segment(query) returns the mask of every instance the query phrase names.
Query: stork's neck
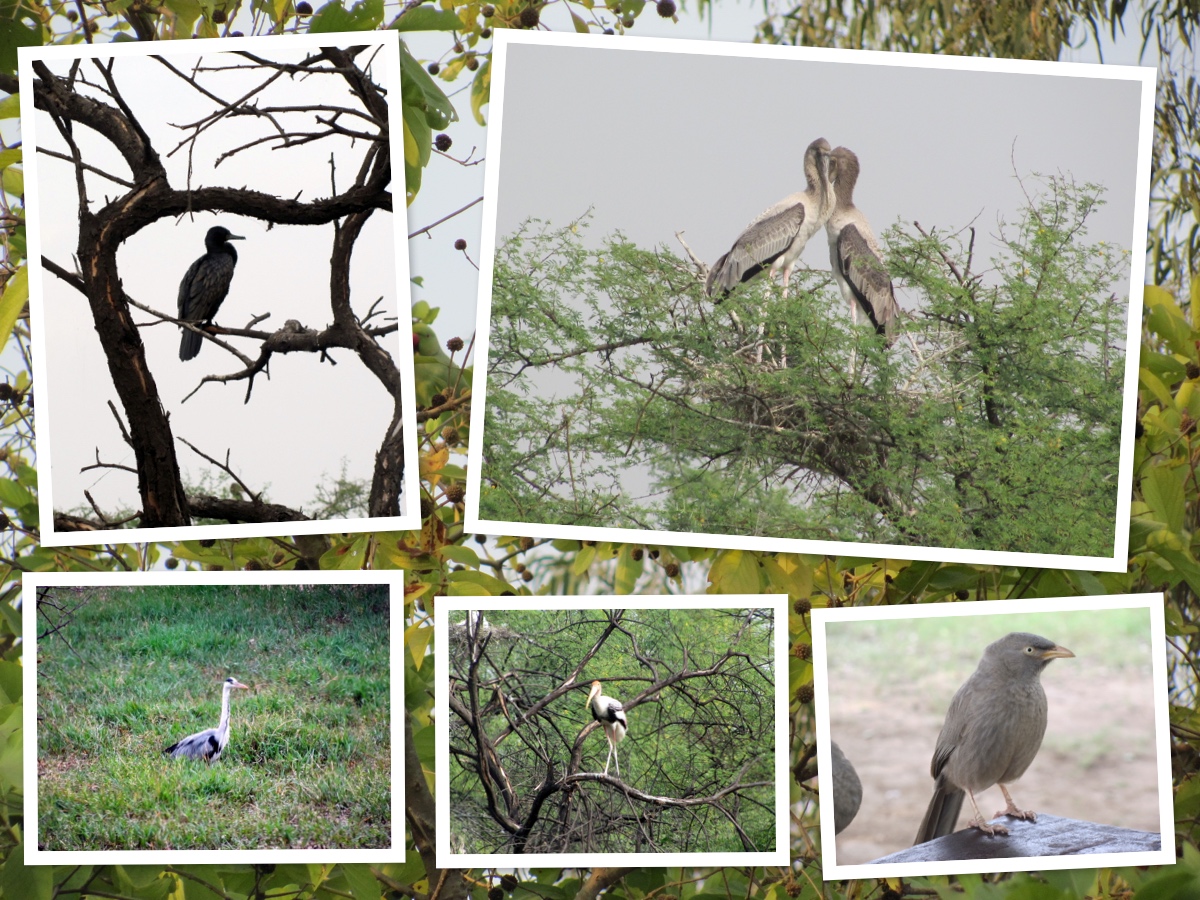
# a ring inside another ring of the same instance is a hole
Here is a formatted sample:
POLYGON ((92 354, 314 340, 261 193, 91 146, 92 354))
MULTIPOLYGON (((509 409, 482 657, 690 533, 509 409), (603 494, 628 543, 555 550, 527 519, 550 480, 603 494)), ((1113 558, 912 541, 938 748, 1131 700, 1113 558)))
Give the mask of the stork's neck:
POLYGON ((804 161, 804 169, 806 180, 807 192, 811 195, 820 196, 825 193, 825 184, 822 178, 817 161, 812 154, 806 153, 804 161))
POLYGON ((856 182, 856 175, 852 174, 843 176, 840 172, 834 183, 834 190, 837 208, 843 210, 854 210, 853 193, 856 182))

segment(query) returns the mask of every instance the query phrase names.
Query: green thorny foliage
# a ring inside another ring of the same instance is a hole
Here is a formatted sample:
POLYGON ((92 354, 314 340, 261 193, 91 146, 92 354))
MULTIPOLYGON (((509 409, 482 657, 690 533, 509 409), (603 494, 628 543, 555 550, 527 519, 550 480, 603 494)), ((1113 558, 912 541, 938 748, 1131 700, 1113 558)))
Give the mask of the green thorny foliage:
POLYGON ((972 232, 946 235, 894 227, 889 235, 893 268, 918 299, 917 322, 905 326, 897 346, 885 355, 875 335, 849 325, 828 276, 806 273, 787 297, 767 282, 751 283, 714 309, 687 265, 664 249, 644 251, 615 236, 595 250, 584 249, 580 222, 554 229, 528 224, 498 250, 495 270, 481 514, 485 520, 664 529, 674 531, 796 537, 1107 557, 1113 544, 1125 353, 1125 298, 1113 293, 1128 277, 1128 253, 1086 239, 1086 219, 1099 202, 1100 188, 1049 178, 1018 222, 1001 227, 1002 250, 982 260, 972 232), (765 324, 765 346, 757 346, 754 322, 765 324))

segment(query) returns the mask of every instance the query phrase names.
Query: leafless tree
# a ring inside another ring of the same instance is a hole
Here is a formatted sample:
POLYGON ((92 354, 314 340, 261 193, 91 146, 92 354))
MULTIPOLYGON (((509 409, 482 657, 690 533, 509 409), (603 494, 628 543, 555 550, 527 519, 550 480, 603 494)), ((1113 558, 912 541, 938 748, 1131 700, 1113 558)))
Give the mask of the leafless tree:
MULTIPOLYGON (((367 509, 370 516, 397 516, 404 471, 401 379, 392 347, 398 342, 395 299, 352 297, 349 265, 367 220, 394 210, 387 88, 379 74, 380 45, 322 48, 273 58, 250 52, 224 52, 201 56, 192 68, 181 67, 168 56, 153 56, 163 78, 161 109, 134 111, 125 57, 34 63, 33 96, 38 110, 47 114, 59 141, 38 143, 43 170, 73 179, 78 201, 77 270, 64 260, 41 258, 44 269, 85 295, 120 406, 110 405, 122 438, 132 450, 141 508, 121 521, 92 502, 94 517, 58 515, 54 524, 60 531, 109 528, 133 522, 143 527, 188 525, 198 516, 240 522, 283 522, 309 518, 302 510, 265 502, 262 491, 240 481, 229 458, 204 447, 186 446, 239 482, 240 496, 233 499, 187 493, 181 477, 175 436, 142 340, 141 328, 179 322, 174 312, 126 295, 116 253, 131 236, 162 219, 206 211, 226 212, 276 225, 331 226, 328 292, 329 325, 289 320, 270 331, 260 327, 261 315, 242 328, 204 327, 208 366, 222 357, 211 348, 220 347, 234 363, 232 372, 204 375, 197 384, 244 382, 247 404, 256 381, 277 353, 308 353, 316 364, 337 364, 330 352, 343 347, 384 387, 392 401, 391 422, 381 422, 367 509), (300 199, 320 192, 311 168, 296 174, 296 189, 290 197, 241 186, 194 186, 193 164, 200 135, 222 134, 223 150, 213 164, 256 150, 271 149, 273 165, 285 171, 294 148, 320 143, 329 148, 328 196, 300 199), (212 112, 197 120, 174 126, 179 139, 162 137, 173 90, 207 97, 212 112), (272 93, 273 85, 304 81, 309 103, 280 103, 272 93), (187 155, 187 175, 173 183, 164 156, 187 155), (108 143, 105 153, 84 152, 81 131, 108 143), (249 339, 258 349, 245 354, 229 338, 249 339), (134 309, 150 315, 150 321, 135 322, 134 309)), ((95 467, 131 471, 99 456, 95 467)), ((279 447, 279 454, 304 452, 302 447, 279 447)))
POLYGON ((628 610, 605 613, 563 611, 513 616, 504 625, 502 613, 471 613, 452 630, 450 661, 451 839, 461 851, 522 853, 763 851, 774 848, 774 682, 769 657, 771 619, 760 610, 628 610), (622 701, 630 732, 621 746, 621 776, 601 773, 606 746, 599 723, 593 720, 586 703, 589 684, 598 671, 621 672, 604 678, 604 691, 622 701), (535 634, 520 630, 529 615, 537 615, 535 634))

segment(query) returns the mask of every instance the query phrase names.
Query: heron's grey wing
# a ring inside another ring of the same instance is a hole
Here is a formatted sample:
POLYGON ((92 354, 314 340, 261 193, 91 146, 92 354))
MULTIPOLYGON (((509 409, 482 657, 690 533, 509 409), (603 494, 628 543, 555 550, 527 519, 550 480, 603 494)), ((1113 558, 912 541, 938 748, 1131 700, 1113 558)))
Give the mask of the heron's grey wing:
POLYGON ((878 333, 888 335, 889 341, 899 309, 894 293, 892 281, 872 236, 855 224, 848 224, 841 229, 837 244, 837 257, 839 268, 860 306, 868 316, 878 333))
POLYGON ((790 247, 798 235, 807 215, 802 193, 784 199, 755 218, 735 241, 730 251, 721 258, 710 273, 709 294, 715 286, 727 291, 756 275, 790 247))
POLYGON ((212 753, 212 747, 216 746, 219 753, 219 741, 215 730, 211 728, 186 737, 163 751, 175 758, 185 757, 183 758, 209 759, 212 753))

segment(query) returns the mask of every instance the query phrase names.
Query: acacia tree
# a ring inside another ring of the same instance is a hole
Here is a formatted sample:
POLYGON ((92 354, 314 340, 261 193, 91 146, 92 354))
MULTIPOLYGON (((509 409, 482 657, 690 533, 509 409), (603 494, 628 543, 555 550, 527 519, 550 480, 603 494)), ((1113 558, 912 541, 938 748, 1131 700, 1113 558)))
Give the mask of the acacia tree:
MULTIPOLYGON (((85 296, 121 408, 120 433, 133 452, 141 508, 133 518, 143 526, 184 525, 199 517, 252 522, 308 519, 304 512, 264 501, 261 490, 244 485, 245 498, 224 498, 184 491, 168 409, 148 360, 141 329, 164 321, 179 324, 174 311, 126 294, 116 254, 124 242, 160 220, 209 210, 255 218, 271 225, 329 226, 328 325, 291 319, 270 331, 262 329, 263 314, 243 328, 190 328, 235 361, 232 371, 200 377, 198 391, 207 383, 245 383, 245 403, 251 403, 253 388, 277 354, 309 354, 315 363, 329 360, 336 347, 349 350, 391 397, 391 421, 381 422, 368 511, 373 516, 398 515, 404 467, 401 421, 401 380, 395 357, 398 326, 394 318, 394 298, 353 296, 350 261, 369 218, 392 212, 392 176, 387 88, 378 69, 378 44, 276 56, 232 51, 196 61, 191 72, 177 66, 180 57, 116 58, 34 63, 33 93, 37 109, 46 113, 59 140, 41 142, 44 177, 74 180, 77 198, 79 272, 70 271, 65 260, 43 257, 44 268, 85 296), (287 193, 199 183, 204 149, 218 134, 226 141, 217 164, 254 151, 281 155, 281 173, 294 169, 287 193), (208 99, 210 112, 178 128, 178 143, 172 144, 162 115, 175 90, 208 99), (313 189, 314 170, 287 158, 311 143, 329 146, 329 197, 313 189), (151 109, 130 99, 131 82, 156 63, 165 81, 151 109), (302 79, 308 101, 298 106, 276 94, 276 87, 302 79), (118 153, 124 168, 111 164, 94 135, 118 153), (236 339, 248 338, 258 349, 246 353, 236 339), (135 322, 134 308, 150 314, 150 322, 135 322), (165 165, 169 154, 188 164, 165 165)), ((111 527, 115 517, 94 506, 95 518, 58 515, 55 527, 65 530, 111 527)), ((97 465, 126 470, 97 452, 97 465)), ((227 461, 211 460, 233 475, 227 461)), ((279 303, 269 293, 258 302, 279 303)))
POLYGON ((451 627, 450 689, 451 735, 451 844, 462 852, 513 852, 517 853, 766 851, 774 848, 774 681, 771 653, 772 615, 764 610, 629 610, 611 611, 474 611, 451 627), (603 731, 585 708, 588 684, 601 678, 605 693, 617 694, 630 723, 628 738, 618 746, 618 764, 602 773, 603 731))
POLYGON ((1112 291, 1128 270, 1119 250, 1086 240, 1086 220, 1099 202, 1099 189, 1052 179, 1018 222, 1002 229, 1000 251, 990 260, 976 259, 973 229, 958 234, 892 229, 893 270, 920 296, 918 319, 889 352, 875 336, 850 330, 827 277, 809 272, 787 298, 764 281, 713 307, 684 262, 664 252, 634 247, 616 237, 595 252, 583 249, 576 225, 517 234, 498 252, 493 305, 482 515, 489 519, 813 538, 1104 556, 1112 553, 1121 408, 1125 299, 1112 291), (739 325, 757 320, 767 324, 766 348, 758 348, 755 329, 739 325), (559 403, 545 403, 552 386, 559 403))

